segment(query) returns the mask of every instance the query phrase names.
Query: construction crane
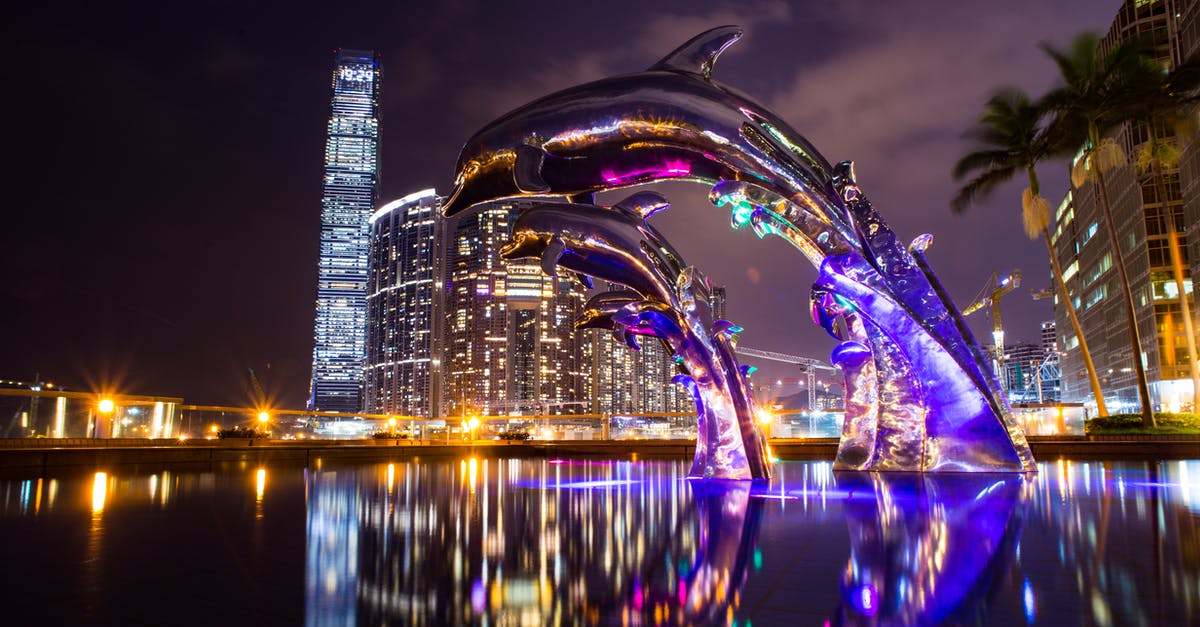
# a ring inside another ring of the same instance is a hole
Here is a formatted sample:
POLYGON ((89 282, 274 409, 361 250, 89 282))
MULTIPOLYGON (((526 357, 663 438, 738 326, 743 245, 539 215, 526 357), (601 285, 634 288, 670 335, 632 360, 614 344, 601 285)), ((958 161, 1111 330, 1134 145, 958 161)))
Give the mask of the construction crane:
POLYGON ((808 407, 815 408, 816 384, 815 370, 821 370, 836 371, 837 369, 816 359, 738 346, 734 350, 740 355, 797 365, 807 377, 808 407))
POLYGON ((1022 276, 1021 270, 1016 269, 1011 273, 1002 277, 993 272, 979 294, 972 303, 962 310, 964 317, 987 307, 992 323, 992 333, 995 346, 994 370, 1002 388, 1007 390, 1007 374, 1005 366, 1004 341, 1004 335, 999 304, 1001 297, 1019 287, 1022 276))

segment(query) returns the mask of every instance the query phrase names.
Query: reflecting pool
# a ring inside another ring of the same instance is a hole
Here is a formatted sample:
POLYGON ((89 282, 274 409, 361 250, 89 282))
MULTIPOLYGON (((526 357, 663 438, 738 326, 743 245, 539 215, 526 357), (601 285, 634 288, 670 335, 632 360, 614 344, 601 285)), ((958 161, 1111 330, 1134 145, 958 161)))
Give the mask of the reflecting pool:
POLYGON ((77 472, 63 469, 0 479, 0 594, 6 624, 16 616, 44 623, 163 624, 504 624, 714 624, 765 625, 914 624, 1179 625, 1200 623, 1200 461, 1041 463, 1037 476, 841 474, 820 462, 781 462, 770 485, 689 482, 687 461, 592 461, 471 458, 320 467, 231 465, 199 470, 77 472))

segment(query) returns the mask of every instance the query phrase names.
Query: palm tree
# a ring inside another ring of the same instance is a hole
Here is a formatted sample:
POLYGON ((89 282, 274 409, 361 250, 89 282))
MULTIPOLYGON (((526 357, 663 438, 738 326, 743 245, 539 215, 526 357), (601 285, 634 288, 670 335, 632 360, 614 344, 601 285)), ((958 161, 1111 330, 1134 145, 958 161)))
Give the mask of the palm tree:
POLYGON ((1132 39, 1117 44, 1102 53, 1099 48, 1099 39, 1094 33, 1085 33, 1076 37, 1066 50, 1057 50, 1043 43, 1042 48, 1058 66, 1063 84, 1049 93, 1042 101, 1058 115, 1053 126, 1067 138, 1084 148, 1084 154, 1073 172, 1072 181, 1077 188, 1084 182, 1079 175, 1083 174, 1095 184, 1102 216, 1124 300, 1126 318, 1144 426, 1154 427, 1153 410, 1142 356, 1140 336, 1136 321, 1132 290, 1111 211, 1105 177, 1106 172, 1126 161, 1122 150, 1106 133, 1128 120, 1137 96, 1138 86, 1148 72, 1155 71, 1144 40, 1132 39))
POLYGON ((1061 302, 1065 305, 1074 332, 1077 337, 1099 415, 1106 416, 1107 411, 1095 368, 1071 298, 1068 292, 1049 232, 1050 213, 1049 206, 1040 194, 1040 184, 1034 167, 1044 159, 1061 156, 1063 146, 1042 123, 1047 111, 1031 101, 1026 94, 1015 88, 1005 88, 994 94, 987 104, 979 125, 967 134, 979 145, 979 149, 962 157, 955 166, 953 173, 956 180, 961 180, 970 172, 978 173, 962 187, 951 203, 955 212, 962 212, 975 200, 992 192, 994 188, 1023 170, 1030 181, 1022 197, 1024 227, 1027 235, 1034 239, 1040 234, 1045 244, 1061 302))

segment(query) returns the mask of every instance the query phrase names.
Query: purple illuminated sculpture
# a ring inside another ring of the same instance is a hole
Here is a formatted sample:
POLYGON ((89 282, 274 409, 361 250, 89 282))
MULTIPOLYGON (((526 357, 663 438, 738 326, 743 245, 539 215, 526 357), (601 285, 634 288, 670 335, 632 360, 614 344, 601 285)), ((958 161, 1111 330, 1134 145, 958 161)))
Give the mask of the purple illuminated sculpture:
MULTIPOLYGON (((738 27, 720 27, 699 35, 644 72, 587 83, 541 98, 492 122, 467 142, 459 159, 454 192, 442 209, 449 217, 481 202, 521 196, 559 196, 571 202, 558 205, 553 215, 572 217, 583 241, 591 237, 579 225, 613 210, 590 205, 595 192, 671 179, 693 180, 710 186, 713 204, 731 208, 733 227, 750 226, 759 237, 772 234, 786 238, 820 270, 812 291, 812 318, 840 341, 831 357, 846 375, 846 419, 835 467, 839 469, 917 471, 1035 471, 1032 455, 1002 392, 961 317, 922 257, 932 238, 923 235, 906 248, 875 211, 855 181, 849 161, 832 166, 803 137, 761 104, 711 79, 718 54, 742 35, 738 27)), ((737 384, 712 384, 728 396, 708 419, 721 433, 746 432, 747 415, 730 409, 749 396, 733 358, 706 356, 728 380, 737 384)), ((627 331, 669 335, 663 328, 634 319, 631 325, 622 314, 618 322, 627 331)), ((671 308, 655 312, 681 327, 692 328, 669 300, 658 300, 671 308)), ((610 298, 596 303, 596 317, 612 316, 620 307, 610 298)), ((741 477, 746 469, 714 468, 710 476, 741 477)), ((541 238, 557 228, 551 220, 535 228, 541 238)), ((711 326, 693 336, 722 337, 711 326)), ((703 378, 685 362, 696 384, 703 378)), ((642 268, 622 268, 619 272, 641 274, 642 268)), ((645 210, 638 200, 625 211, 645 210)), ((564 246, 550 236, 545 246, 564 246)), ((684 307, 689 298, 674 294, 684 307)))
POLYGON ((523 210, 517 220, 512 241, 499 251, 504 259, 540 258, 543 271, 554 276, 559 266, 581 275, 624 285, 631 289, 600 293, 590 299, 576 328, 610 328, 614 339, 638 350, 637 335, 662 339, 684 371, 674 378, 692 393, 698 412, 697 449, 689 476, 725 479, 757 479, 770 477, 766 448, 755 426, 755 405, 744 371, 735 361, 732 339, 742 329, 725 320, 713 320, 708 280, 696 269, 686 265, 673 248, 646 219, 669 206, 666 199, 655 193, 642 191, 611 207, 568 203, 542 203, 523 210))

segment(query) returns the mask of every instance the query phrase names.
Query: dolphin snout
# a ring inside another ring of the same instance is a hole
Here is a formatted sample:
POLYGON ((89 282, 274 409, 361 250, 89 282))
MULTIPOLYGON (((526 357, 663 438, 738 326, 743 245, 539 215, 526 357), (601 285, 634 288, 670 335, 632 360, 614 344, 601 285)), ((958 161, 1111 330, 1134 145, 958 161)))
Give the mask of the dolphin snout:
POLYGON ((499 253, 503 260, 510 260, 540 257, 547 247, 550 236, 527 231, 515 233, 510 241, 500 248, 499 253))

